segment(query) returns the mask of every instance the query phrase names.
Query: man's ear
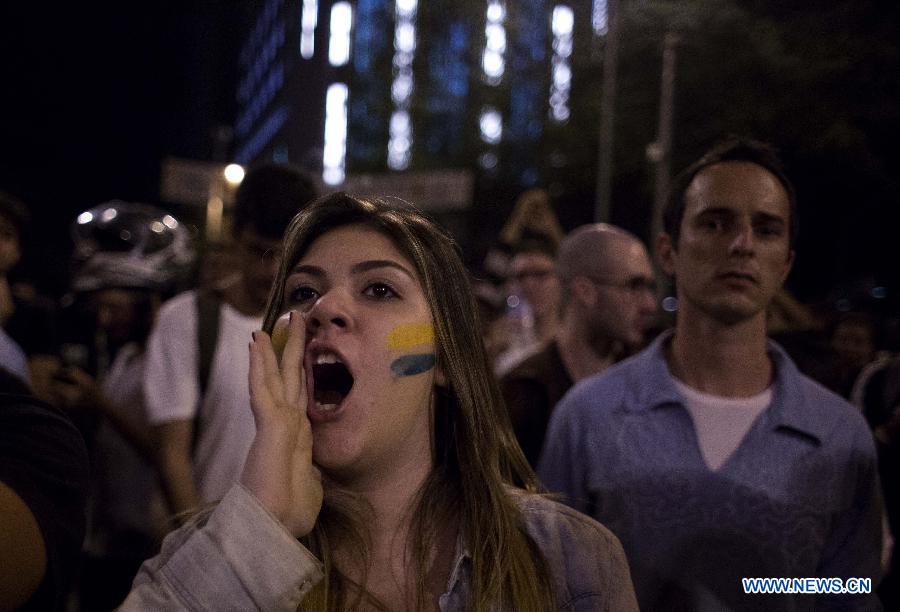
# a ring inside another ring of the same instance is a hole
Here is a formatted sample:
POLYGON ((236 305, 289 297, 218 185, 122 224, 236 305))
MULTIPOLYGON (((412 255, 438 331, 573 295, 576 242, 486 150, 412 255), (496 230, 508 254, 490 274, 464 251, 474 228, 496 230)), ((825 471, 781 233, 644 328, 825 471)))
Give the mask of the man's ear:
POLYGON ((589 278, 582 276, 575 276, 569 283, 568 289, 571 296, 578 302, 588 307, 594 306, 596 302, 597 291, 595 285, 589 278))
POLYGON ((674 244, 671 237, 668 233, 662 232, 657 236, 656 243, 656 258, 659 265, 663 272, 670 277, 674 277, 675 273, 675 263, 674 258, 676 253, 674 244))

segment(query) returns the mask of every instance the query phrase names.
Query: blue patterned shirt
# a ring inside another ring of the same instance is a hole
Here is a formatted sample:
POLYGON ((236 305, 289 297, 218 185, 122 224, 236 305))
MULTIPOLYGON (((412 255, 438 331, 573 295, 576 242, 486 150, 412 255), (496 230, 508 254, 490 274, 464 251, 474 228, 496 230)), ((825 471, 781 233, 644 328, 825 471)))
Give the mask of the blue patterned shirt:
POLYGON ((619 537, 626 552, 641 610, 801 610, 824 609, 857 610, 881 609, 876 596, 744 595, 741 577, 871 577, 873 591, 878 582, 881 541, 881 508, 873 438, 862 416, 849 403, 802 375, 781 348, 770 342, 769 351, 775 370, 772 404, 758 418, 735 452, 718 471, 711 471, 704 462, 690 416, 668 370, 663 348, 672 335, 669 331, 641 353, 575 386, 553 412, 538 471, 548 490, 565 494, 567 503, 603 523, 619 537))

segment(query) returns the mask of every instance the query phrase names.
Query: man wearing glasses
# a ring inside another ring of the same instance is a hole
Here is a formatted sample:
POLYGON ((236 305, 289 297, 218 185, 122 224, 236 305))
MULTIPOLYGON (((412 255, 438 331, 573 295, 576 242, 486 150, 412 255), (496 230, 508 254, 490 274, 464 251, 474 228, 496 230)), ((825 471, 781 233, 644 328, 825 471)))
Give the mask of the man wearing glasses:
POLYGON ((524 360, 502 378, 501 384, 517 437, 529 462, 536 465, 551 412, 556 404, 574 383, 599 372, 620 360, 642 344, 656 310, 656 286, 650 261, 645 248, 639 239, 622 229, 606 224, 592 224, 577 228, 564 239, 557 254, 556 271, 562 290, 560 321, 555 337, 540 350, 524 360))
POLYGON ((803 375, 779 346, 767 340, 765 312, 792 268, 797 223, 794 190, 770 147, 753 141, 728 140, 715 147, 676 178, 664 214, 664 231, 656 241, 661 267, 676 280, 678 307, 675 329, 660 335, 647 349, 572 390, 553 412, 538 471, 547 489, 565 494, 570 505, 604 523, 623 543, 641 610, 880 610, 873 591, 878 581, 881 537, 881 518, 874 446, 865 421, 854 407, 803 375), (753 579, 772 579, 766 594, 755 594, 753 579))

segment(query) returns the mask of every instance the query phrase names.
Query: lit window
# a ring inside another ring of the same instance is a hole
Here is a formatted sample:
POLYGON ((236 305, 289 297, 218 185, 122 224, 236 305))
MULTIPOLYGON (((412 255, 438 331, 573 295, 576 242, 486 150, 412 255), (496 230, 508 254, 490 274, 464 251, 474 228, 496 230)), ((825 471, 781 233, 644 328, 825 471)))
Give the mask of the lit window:
POLYGON ((329 56, 329 61, 332 66, 340 66, 344 65, 349 61, 350 55, 350 46, 352 23, 352 8, 349 2, 339 2, 332 5, 330 27, 329 56))
POLYGON ((407 168, 410 163, 412 134, 410 118, 407 111, 403 110, 393 112, 390 122, 390 138, 388 146, 388 164, 392 169, 401 170, 407 168))
POLYGON ((331 84, 326 93, 323 161, 323 181, 331 186, 342 183, 345 177, 346 143, 347 137, 347 104, 349 92, 346 84, 340 83, 331 84))
POLYGON ((486 11, 485 40, 485 46, 482 57, 482 67, 486 83, 497 86, 501 81, 505 68, 506 34, 504 24, 506 13, 504 5, 498 0, 489 0, 486 11))
POLYGON ((410 103, 414 85, 412 66, 416 45, 416 24, 417 0, 396 0, 395 7, 394 53, 393 59, 394 75, 391 92, 394 108, 389 125, 388 166, 396 171, 408 168, 411 159, 412 135, 412 126, 409 113, 410 103))
POLYGON ((551 63, 551 82, 549 102, 550 108, 549 112, 552 119, 557 122, 566 122, 570 116, 569 102, 572 80, 572 72, 569 60, 572 52, 573 42, 574 13, 570 7, 565 5, 558 5, 553 9, 551 25, 553 37, 553 55, 551 63))
POLYGON ((301 55, 304 59, 308 59, 312 58, 314 53, 315 31, 317 26, 318 6, 318 0, 303 0, 301 19, 301 30, 300 51, 301 55))
POLYGON ((481 137, 483 141, 489 144, 495 144, 499 143, 502 137, 502 116, 494 107, 485 107, 482 111, 479 122, 481 137))
POLYGON ((608 4, 607 0, 593 0, 592 21, 593 32, 598 36, 605 36, 608 32, 608 4))

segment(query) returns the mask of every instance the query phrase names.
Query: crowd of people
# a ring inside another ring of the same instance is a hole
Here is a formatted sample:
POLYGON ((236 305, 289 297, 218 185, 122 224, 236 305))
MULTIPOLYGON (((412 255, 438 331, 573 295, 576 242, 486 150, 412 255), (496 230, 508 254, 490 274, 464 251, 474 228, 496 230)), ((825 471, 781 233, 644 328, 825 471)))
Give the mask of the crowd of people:
POLYGON ((526 191, 478 274, 467 271, 455 240, 410 204, 338 193, 319 197, 307 176, 288 165, 265 164, 250 171, 236 193, 229 268, 182 293, 195 259, 187 231, 172 215, 151 206, 112 201, 85 212, 73 223, 72 292, 56 307, 11 282, 27 229, 27 209, 11 196, 0 197, 0 422, 0 609, 247 610, 875 610, 897 606, 897 569, 892 547, 900 496, 893 474, 900 455, 900 358, 881 350, 877 319, 855 312, 824 323, 782 289, 794 261, 798 222, 795 190, 771 147, 754 141, 729 139, 714 147, 672 181, 662 232, 651 249, 627 230, 600 222, 562 231, 545 191, 526 191), (749 593, 746 578, 830 579, 805 592, 749 593), (660 308, 661 287, 672 282, 678 306, 672 321, 660 308))

